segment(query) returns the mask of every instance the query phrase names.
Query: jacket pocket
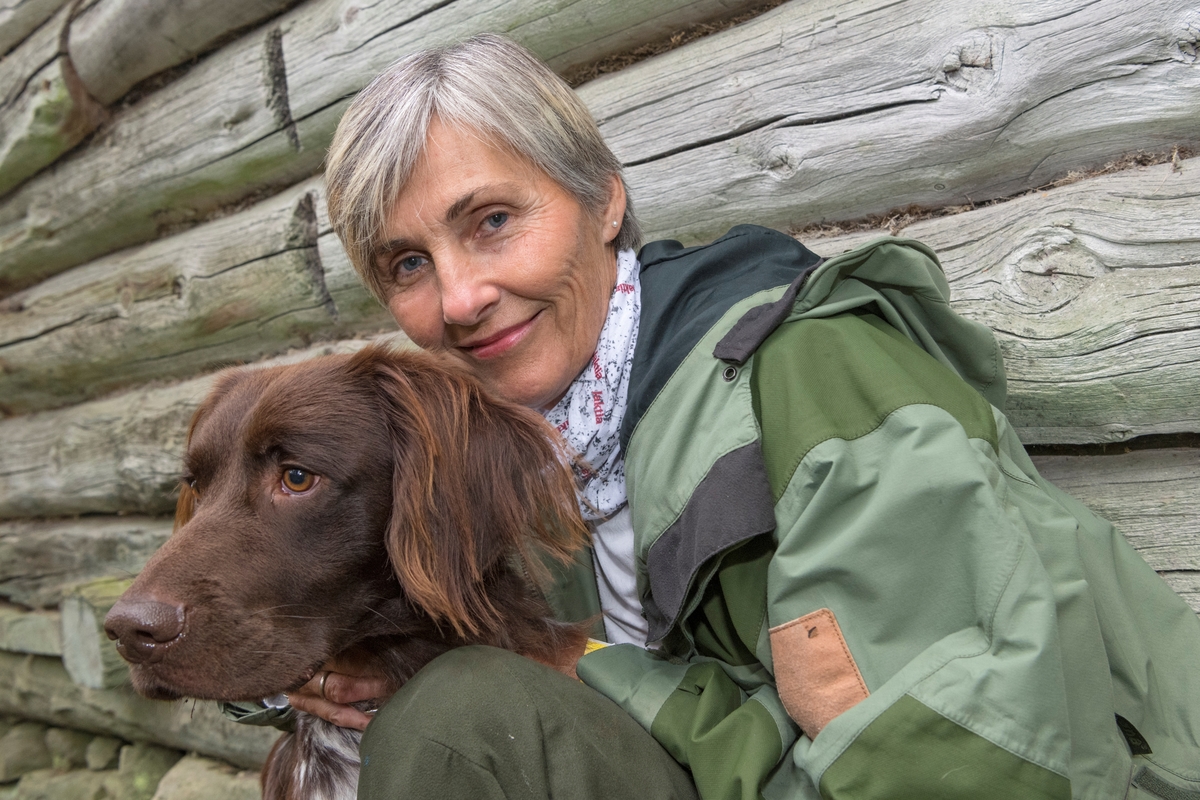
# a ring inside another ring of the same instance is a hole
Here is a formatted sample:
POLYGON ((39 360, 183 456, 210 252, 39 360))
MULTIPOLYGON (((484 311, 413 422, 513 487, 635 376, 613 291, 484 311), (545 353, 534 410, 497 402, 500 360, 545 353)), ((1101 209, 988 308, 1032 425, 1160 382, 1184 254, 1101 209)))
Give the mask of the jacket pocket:
POLYGON ((824 608, 770 629, 769 634, 777 688, 781 700, 789 715, 810 738, 815 738, 829 721, 851 708, 869 696, 869 692, 832 611, 824 608))

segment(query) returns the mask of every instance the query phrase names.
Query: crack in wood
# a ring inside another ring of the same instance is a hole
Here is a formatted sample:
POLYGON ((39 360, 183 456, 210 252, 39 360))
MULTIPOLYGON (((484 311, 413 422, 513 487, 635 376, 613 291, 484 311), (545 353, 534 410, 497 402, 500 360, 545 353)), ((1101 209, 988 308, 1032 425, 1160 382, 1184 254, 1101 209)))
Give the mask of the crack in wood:
POLYGON ((1186 432, 1167 434, 1151 434, 1134 437, 1124 441, 1082 444, 1024 444, 1025 451, 1032 456, 1067 456, 1071 455, 1086 456, 1115 456, 1143 450, 1156 450, 1200 448, 1200 433, 1186 432))
POLYGON ((0 342, 0 350, 23 343, 33 341, 47 335, 64 328, 77 324, 87 318, 91 314, 85 313, 74 318, 51 327, 29 336, 0 342))
POLYGON ((764 120, 742 126, 727 132, 684 144, 668 150, 624 163, 625 168, 635 167, 654 162, 683 153, 732 140, 753 132, 770 128, 778 129, 819 125, 878 113, 909 105, 918 105, 936 102, 938 98, 936 95, 929 98, 899 101, 875 105, 834 114, 806 118, 796 114, 772 116, 764 120))
POLYGON ((268 88, 267 105, 272 112, 276 122, 284 132, 293 150, 298 152, 302 149, 295 123, 292 118, 288 95, 287 74, 282 43, 283 34, 281 28, 277 26, 270 30, 264 41, 264 56, 265 76, 268 88))
POLYGON ((304 247, 305 265, 313 280, 313 286, 322 305, 333 321, 339 320, 339 311, 327 287, 325 271, 320 256, 318 244, 319 234, 318 216, 316 208, 317 198, 315 192, 310 191, 301 196, 295 207, 287 238, 289 244, 294 242, 304 247))
POLYGON ((456 0, 442 0, 426 9, 395 23, 365 39, 350 50, 340 51, 339 55, 346 55, 357 51, 375 40, 426 16, 453 4, 456 0))

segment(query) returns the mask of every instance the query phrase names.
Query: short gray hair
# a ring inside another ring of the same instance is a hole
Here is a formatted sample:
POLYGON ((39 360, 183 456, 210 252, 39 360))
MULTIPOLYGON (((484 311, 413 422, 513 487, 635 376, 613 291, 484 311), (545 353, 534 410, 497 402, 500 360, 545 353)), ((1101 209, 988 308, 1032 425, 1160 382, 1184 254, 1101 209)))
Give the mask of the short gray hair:
MULTIPOLYGON (((421 156, 432 119, 476 131, 535 165, 576 199, 588 213, 600 214, 608 202, 614 175, 624 183, 621 164, 604 141, 590 112, 570 87, 535 55, 506 37, 482 33, 457 44, 421 51, 397 61, 358 94, 340 121, 327 158, 325 178, 330 219, 360 277, 376 297, 385 301, 388 289, 373 260, 382 243, 385 224, 392 207, 421 156)), ((617 250, 641 246, 641 231, 627 193, 626 210, 615 243, 617 250)))

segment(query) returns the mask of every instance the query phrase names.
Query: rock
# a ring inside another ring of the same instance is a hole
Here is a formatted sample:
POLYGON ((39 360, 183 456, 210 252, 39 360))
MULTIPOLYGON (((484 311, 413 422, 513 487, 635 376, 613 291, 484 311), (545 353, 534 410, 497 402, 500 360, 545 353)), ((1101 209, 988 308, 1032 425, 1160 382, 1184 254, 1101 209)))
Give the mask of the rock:
POLYGON ((46 726, 31 722, 20 722, 13 726, 0 740, 0 783, 11 782, 32 771, 50 767, 52 763, 51 754, 45 743, 46 726))
POLYGON ((145 743, 138 743, 123 747, 120 752, 119 765, 115 775, 109 777, 105 784, 109 793, 120 800, 151 800, 163 776, 179 761, 183 754, 177 751, 145 743))
POLYGON ((85 755, 87 769, 96 771, 110 769, 117 765, 120 751, 123 744, 121 740, 115 738, 103 736, 97 736, 89 744, 85 755))
POLYGON ((61 624, 59 611, 29 610, 22 607, 0 601, 0 649, 15 652, 32 653, 42 655, 60 656, 62 652, 60 628, 61 624))
POLYGON ((189 754, 178 762, 162 779, 152 800, 209 800, 214 797, 223 800, 260 800, 261 792, 258 773, 250 771, 240 771, 225 763, 189 754))
POLYGON ((87 760, 86 755, 90 744, 95 737, 91 734, 63 728, 50 728, 45 735, 45 743, 51 754, 53 767, 57 769, 64 770, 87 766, 87 760))
POLYGON ((45 769, 27 773, 18 783, 12 800, 111 800, 113 796, 107 786, 107 781, 116 775, 115 771, 103 772, 93 772, 85 770, 62 772, 52 769, 45 769))
POLYGON ((105 617, 109 610, 132 583, 132 577, 102 578, 76 587, 63 598, 61 606, 62 643, 62 661, 70 677, 77 685, 92 689, 110 689, 129 682, 128 666, 104 632, 103 626, 105 617))

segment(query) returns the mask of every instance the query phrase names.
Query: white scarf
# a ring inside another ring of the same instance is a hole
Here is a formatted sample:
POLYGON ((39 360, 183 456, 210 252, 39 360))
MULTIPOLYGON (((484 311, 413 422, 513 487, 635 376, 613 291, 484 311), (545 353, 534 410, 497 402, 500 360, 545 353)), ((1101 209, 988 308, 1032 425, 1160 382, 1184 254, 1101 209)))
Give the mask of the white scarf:
POLYGON ((577 458, 573 464, 573 469, 581 486, 579 500, 582 514, 586 520, 606 519, 626 504, 625 473, 623 455, 620 451, 620 430, 626 407, 631 366, 636 345, 640 315, 640 268, 633 250, 622 250, 617 255, 617 279, 596 350, 590 363, 569 387, 566 394, 554 407, 542 413, 562 436, 577 458))

